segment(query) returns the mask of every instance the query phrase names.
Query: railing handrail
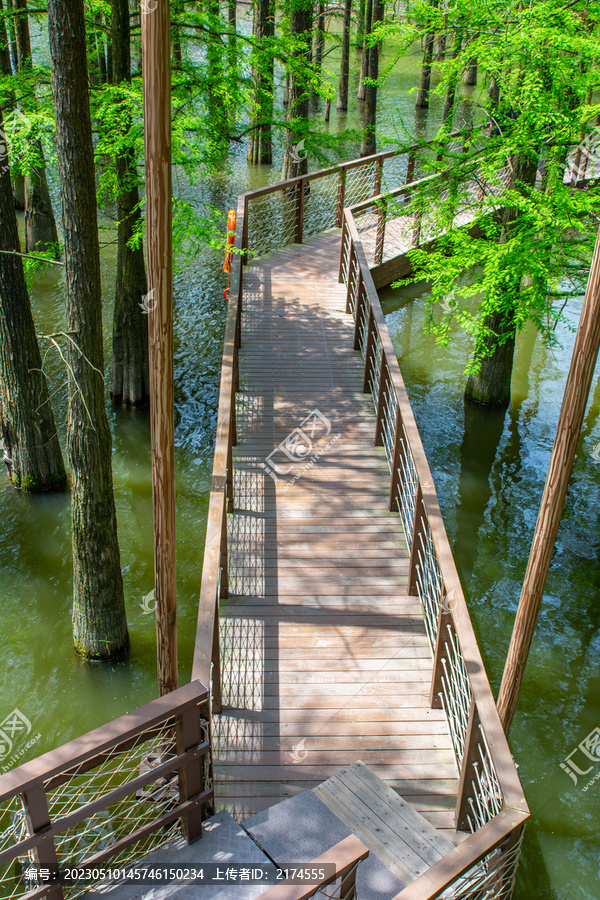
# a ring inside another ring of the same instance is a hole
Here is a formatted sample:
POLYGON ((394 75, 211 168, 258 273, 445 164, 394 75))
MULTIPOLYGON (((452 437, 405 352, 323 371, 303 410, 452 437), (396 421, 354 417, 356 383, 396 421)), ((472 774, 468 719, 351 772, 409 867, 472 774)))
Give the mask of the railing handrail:
POLYGON ((52 780, 58 773, 73 769, 96 759, 122 743, 125 736, 134 740, 159 722, 190 706, 208 701, 208 688, 197 679, 188 684, 108 723, 97 728, 84 735, 45 753, 0 776, 0 804, 37 785, 52 780))
MULTIPOLYGON (((295 884, 283 882, 270 888, 260 896, 260 900, 307 900, 312 897, 317 889, 322 888, 341 878, 343 883, 344 878, 353 872, 358 864, 369 856, 370 851, 355 835, 351 834, 316 858, 305 864, 306 868, 314 869, 322 865, 335 865, 335 873, 320 881, 302 884, 295 884)), ((341 900, 354 896, 353 883, 341 895, 341 900)))
POLYGON ((422 492, 422 498, 447 592, 454 591, 455 597, 451 614, 456 624, 470 681, 482 721, 485 715, 485 730, 491 730, 491 740, 494 746, 490 751, 495 758, 498 746, 502 748, 504 759, 498 761, 510 763, 507 767, 501 765, 502 781, 507 790, 505 797, 508 804, 524 812, 528 809, 496 707, 479 649, 444 523, 431 472, 379 298, 351 210, 347 208, 344 212, 346 224, 354 242, 361 266, 364 285, 368 295, 393 385, 422 492))

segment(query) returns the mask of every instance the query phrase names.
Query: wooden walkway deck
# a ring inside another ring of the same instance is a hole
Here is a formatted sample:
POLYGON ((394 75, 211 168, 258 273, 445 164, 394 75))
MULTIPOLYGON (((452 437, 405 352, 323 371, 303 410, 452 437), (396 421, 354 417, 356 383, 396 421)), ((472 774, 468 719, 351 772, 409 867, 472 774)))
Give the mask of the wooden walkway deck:
POLYGON ((370 396, 363 393, 363 361, 353 348, 354 322, 345 311, 346 287, 337 283, 340 237, 337 229, 268 255, 244 270, 240 391, 237 396, 238 444, 234 449, 234 511, 229 517, 229 598, 221 607, 223 713, 214 719, 216 799, 239 819, 325 780, 342 766, 362 759, 439 828, 452 829, 458 776, 443 710, 429 708, 432 659, 418 598, 407 594, 408 552, 399 516, 388 511, 390 475, 383 448, 374 446, 375 416, 370 396))

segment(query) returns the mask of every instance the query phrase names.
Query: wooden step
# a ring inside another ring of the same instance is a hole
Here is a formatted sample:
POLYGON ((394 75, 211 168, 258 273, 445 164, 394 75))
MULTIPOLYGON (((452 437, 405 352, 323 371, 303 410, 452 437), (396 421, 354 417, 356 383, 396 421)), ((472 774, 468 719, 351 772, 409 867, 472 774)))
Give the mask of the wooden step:
POLYGON ((357 762, 344 768, 338 773, 313 789, 313 793, 402 881, 407 884, 429 869, 437 861, 454 849, 454 845, 411 806, 362 762, 357 762))

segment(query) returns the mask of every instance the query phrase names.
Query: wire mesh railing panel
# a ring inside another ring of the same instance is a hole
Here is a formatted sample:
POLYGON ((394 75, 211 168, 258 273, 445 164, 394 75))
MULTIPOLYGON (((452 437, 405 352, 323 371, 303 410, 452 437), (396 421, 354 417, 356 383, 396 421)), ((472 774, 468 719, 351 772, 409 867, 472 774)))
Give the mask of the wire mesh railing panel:
MULTIPOLYGON (((24 808, 20 795, 0 805, 0 852, 9 849, 31 835, 24 808)), ((5 900, 16 900, 25 896, 30 888, 24 877, 27 867, 35 862, 35 855, 31 852, 8 864, 0 865, 0 896, 5 900)))
POLYGON ((418 478, 403 425, 402 432, 403 436, 400 440, 400 459, 397 495, 395 499, 405 533, 408 549, 412 550, 412 542, 418 478))
POLYGON ((375 409, 377 413, 378 404, 379 384, 381 372, 382 346, 378 330, 376 328, 370 354, 371 360, 371 366, 369 380, 369 385, 375 409))
POLYGON ((523 829, 521 828, 518 837, 510 836, 505 843, 486 854, 482 859, 452 881, 451 884, 432 896, 436 900, 509 900, 512 896, 522 843, 523 829))
MULTIPOLYGON (((55 837, 54 845, 60 868, 76 866, 151 822, 162 814, 175 808, 179 802, 179 786, 177 770, 151 782, 67 829, 55 837)), ((119 748, 108 752, 103 762, 91 771, 72 770, 68 781, 55 789, 48 785, 46 792, 51 821, 57 821, 120 788, 142 775, 146 775, 176 754, 174 722, 170 721, 150 729, 133 749, 124 751, 119 748)), ((180 820, 176 819, 171 825, 148 835, 125 850, 111 857, 111 868, 116 868, 141 858, 151 851, 173 840, 181 834, 180 820)), ((65 886, 65 897, 77 897, 84 889, 75 886, 65 886)))
POLYGON ((425 532, 421 532, 419 536, 419 546, 417 552, 418 556, 416 585, 423 612, 426 629, 432 651, 435 650, 437 636, 439 612, 442 588, 442 576, 439 562, 428 523, 426 523, 425 532))
POLYGON ((443 648, 441 658, 442 673, 441 680, 441 689, 439 695, 448 723, 457 766, 460 770, 462 763, 464 752, 472 693, 471 686, 459 643, 451 623, 446 622, 446 634, 442 636, 443 648))
POLYGON ((365 210, 361 211, 354 215, 354 219, 360 240, 364 250, 368 264, 372 268, 375 264, 375 255, 377 243, 377 239, 379 218, 379 213, 376 207, 372 207, 365 210))
POLYGON ((366 355, 367 351, 370 309, 366 292, 363 284, 360 288, 362 295, 359 312, 359 348, 363 359, 366 363, 366 355))
POLYGON ((382 409, 382 439, 390 471, 393 464, 393 457, 395 440, 397 401, 394 389, 392 385, 388 367, 386 362, 386 376, 382 409))
POLYGON ((347 170, 346 175, 344 202, 344 206, 348 207, 368 199, 374 196, 376 187, 376 178, 378 166, 376 162, 370 162, 347 170))
POLYGON ((479 732, 475 746, 476 758, 473 765, 474 779, 471 783, 472 791, 468 798, 469 811, 465 814, 472 834, 493 818, 501 810, 503 797, 498 777, 489 749, 484 729, 479 722, 478 728, 479 732))
POLYGON ((307 182, 307 188, 304 199, 304 215, 303 236, 304 240, 311 236, 332 228, 336 225, 338 192, 340 176, 335 172, 328 175, 307 182))
POLYGON ((259 257, 273 250, 284 247, 294 242, 296 233, 297 209, 298 196, 296 188, 292 187, 286 191, 277 191, 258 197, 249 198, 248 209, 248 250, 250 257, 259 257))

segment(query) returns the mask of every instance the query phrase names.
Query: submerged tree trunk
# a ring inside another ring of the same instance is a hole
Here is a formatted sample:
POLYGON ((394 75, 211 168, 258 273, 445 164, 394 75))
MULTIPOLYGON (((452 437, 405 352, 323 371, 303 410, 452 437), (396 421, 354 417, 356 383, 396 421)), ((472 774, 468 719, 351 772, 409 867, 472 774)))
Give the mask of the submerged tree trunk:
MULTIPOLYGON (((42 363, 24 275, 22 257, 8 255, 6 251, 20 253, 20 247, 9 173, 6 156, 0 155, 0 300, 0 436, 6 465, 13 486, 34 492, 62 490, 66 483, 66 475, 45 376, 41 370, 42 363)), ((3 123, 0 108, 0 135, 3 123)))
MULTIPOLYGON (((449 81, 445 100, 445 104, 442 117, 442 122, 444 125, 449 118, 451 123, 455 100, 457 83, 457 74, 453 73, 449 81)), ((453 44, 452 60, 456 60, 461 52, 463 31, 459 28, 456 33, 454 45, 453 44)))
MULTIPOLYGON (((363 118, 363 130, 360 155, 367 156, 376 153, 377 82, 379 71, 379 42, 369 48, 369 56, 367 76, 367 82, 365 86, 365 102, 363 118)), ((373 32, 383 19, 384 9, 384 0, 373 0, 372 27, 373 32)))
MULTIPOLYGON (((435 38, 435 32, 431 30, 425 35, 425 43, 423 53, 423 59, 418 90, 415 104, 416 108, 424 109, 429 107, 429 106, 433 51, 435 38)), ((437 7, 439 0, 432 0, 431 6, 433 8, 437 7)))
POLYGON ((289 75, 289 102, 286 115, 287 120, 282 178, 284 180, 308 173, 307 153, 303 151, 303 126, 308 120, 309 87, 306 74, 301 71, 303 63, 306 68, 310 65, 310 40, 312 16, 312 0, 297 0, 291 6, 290 21, 291 33, 302 41, 302 47, 293 51, 294 66, 289 75))
POLYGON ((356 33, 355 48, 357 52, 362 52, 365 30, 366 0, 359 0, 359 8, 357 16, 357 28, 356 33))
POLYGON ((359 79, 359 84, 357 96, 357 100, 361 102, 365 101, 365 80, 367 77, 369 62, 369 49, 367 41, 372 29, 372 22, 373 0, 366 0, 365 17, 363 44, 361 63, 361 69, 359 79))
MULTIPOLYGON (((147 403, 149 394, 148 349, 148 319, 141 305, 147 292, 147 284, 141 239, 135 247, 130 246, 131 238, 140 230, 141 216, 139 205, 138 179, 135 164, 134 147, 124 147, 115 159, 118 210, 117 261, 116 289, 113 322, 113 339, 110 392, 114 402, 132 406, 147 403)), ((128 0, 112 0, 111 11, 113 54, 113 74, 115 86, 130 82, 130 40, 128 0)), ((127 116, 121 127, 124 139, 132 123, 127 116)))
POLYGON ((58 164, 62 199, 66 278, 66 327, 65 354, 69 367, 68 384, 69 406, 67 443, 72 476, 71 510, 74 590, 73 621, 75 647, 85 658, 106 659, 120 655, 127 647, 128 640, 113 488, 110 432, 106 412, 103 374, 102 303, 93 146, 88 91, 85 26, 83 0, 48 0, 48 19, 58 164))
POLYGON ((340 75, 338 88, 337 107, 337 112, 346 112, 348 108, 349 59, 350 57, 350 37, 352 4, 352 0, 345 0, 342 42, 342 49, 340 75))
MULTIPOLYGON (((45 159, 40 139, 34 139, 33 144, 35 152, 35 164, 25 176, 24 187, 26 252, 49 251, 57 258, 59 254, 58 234, 47 182, 45 159)), ((26 0, 14 0, 15 9, 18 14, 16 20, 17 50, 19 72, 23 73, 32 69, 31 48, 27 4, 26 0)), ((23 111, 36 110, 37 104, 34 93, 32 98, 23 100, 23 111)))
MULTIPOLYGON (((505 292, 506 302, 503 308, 492 313, 484 318, 484 326, 489 333, 485 340, 485 355, 481 355, 480 365, 477 373, 469 376, 464 395, 473 401, 494 406, 504 406, 509 404, 515 341, 515 311, 518 305, 518 296, 520 284, 511 277, 511 273, 499 267, 496 284, 492 289, 505 292)), ((534 185, 537 171, 538 155, 534 154, 528 157, 519 154, 513 158, 512 174, 510 188, 519 191, 534 185)), ((519 208, 511 207, 502 210, 502 230, 498 243, 505 243, 519 216, 519 208)))
POLYGON ((272 135, 274 71, 273 49, 269 44, 274 36, 274 0, 258 0, 255 6, 253 34, 258 46, 255 50, 252 73, 254 87, 251 123, 252 128, 249 134, 247 156, 248 162, 255 164, 272 164, 272 135), (267 47, 263 42, 267 40, 267 47))

